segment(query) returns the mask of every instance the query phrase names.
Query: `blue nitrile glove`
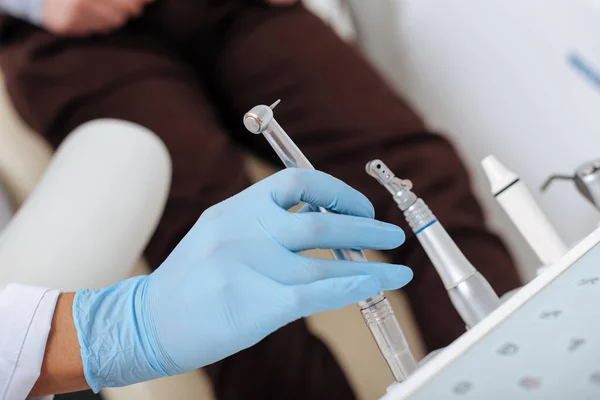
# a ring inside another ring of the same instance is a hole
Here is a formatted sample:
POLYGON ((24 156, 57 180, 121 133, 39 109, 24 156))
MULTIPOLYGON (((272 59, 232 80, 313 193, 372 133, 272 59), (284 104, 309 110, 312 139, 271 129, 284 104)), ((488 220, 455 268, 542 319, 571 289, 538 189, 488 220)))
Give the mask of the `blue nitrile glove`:
POLYGON ((407 267, 377 263, 362 263, 309 258, 295 253, 316 248, 392 249, 403 243, 404 235, 399 227, 373 220, 373 207, 365 197, 339 180, 318 171, 288 169, 260 182, 239 194, 205 211, 191 230, 159 268, 149 276, 134 278, 106 289, 78 291, 75 297, 73 310, 87 382, 94 391, 107 387, 127 385, 163 376, 183 373, 212 363, 253 345, 274 331, 294 320, 322 311, 339 308, 367 298, 382 290, 398 289, 411 280, 412 272, 407 267), (322 214, 315 212, 291 213, 287 210, 301 201, 326 208, 341 214, 322 214))

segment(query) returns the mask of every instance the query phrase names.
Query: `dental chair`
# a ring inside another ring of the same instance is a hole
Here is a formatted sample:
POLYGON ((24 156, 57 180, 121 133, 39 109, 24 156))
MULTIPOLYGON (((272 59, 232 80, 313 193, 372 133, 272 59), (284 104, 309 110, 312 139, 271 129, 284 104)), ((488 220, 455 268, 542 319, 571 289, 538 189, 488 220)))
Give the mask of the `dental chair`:
MULTIPOLYGON (((140 256, 156 226, 162 213, 170 185, 170 159, 162 142, 150 132, 140 127, 121 121, 106 120, 88 123, 74 131, 53 156, 51 148, 21 122, 12 108, 0 79, 0 178, 17 212, 0 234, 0 289, 10 281, 55 288, 68 291, 84 287, 103 287, 137 274, 147 273, 147 268, 140 256)), ((184 375, 118 389, 107 390, 102 393, 106 400, 213 398, 208 381, 199 371, 184 375)))

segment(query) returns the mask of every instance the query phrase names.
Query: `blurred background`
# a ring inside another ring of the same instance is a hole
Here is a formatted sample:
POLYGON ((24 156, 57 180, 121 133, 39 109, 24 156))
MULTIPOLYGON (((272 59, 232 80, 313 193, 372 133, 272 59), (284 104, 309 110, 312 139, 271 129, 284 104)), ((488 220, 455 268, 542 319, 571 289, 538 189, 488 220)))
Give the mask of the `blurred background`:
POLYGON ((580 196, 570 183, 556 182, 543 194, 539 190, 547 177, 555 173, 571 173, 583 163, 600 157, 600 42, 597 25, 600 14, 600 2, 596 0, 459 1, 409 0, 368 2, 358 0, 340 1, 315 1, 307 3, 348 38, 352 38, 395 88, 420 114, 432 129, 450 137, 469 166, 475 189, 493 225, 509 244, 518 262, 523 277, 530 280, 539 266, 534 256, 490 194, 489 186, 480 166, 481 159, 493 153, 525 181, 567 245, 575 244, 597 226, 599 212, 580 196))
MULTIPOLYGON (((598 226, 599 214, 576 190, 571 182, 555 182, 545 194, 538 190, 546 178, 554 173, 571 174, 583 163, 600 158, 600 0, 460 0, 304 0, 305 5, 333 28, 344 40, 354 43, 395 89, 420 115, 431 129, 449 137, 466 163, 473 179, 473 187, 485 210, 490 223, 506 242, 517 261, 519 272, 525 281, 531 280, 540 264, 491 195, 488 183, 480 167, 481 158, 493 153, 524 180, 564 241, 571 246, 598 226)), ((52 155, 51 147, 21 120, 3 89, 0 94, 0 224, 4 225, 36 186, 52 155)), ((368 334, 355 308, 311 318, 311 328, 330 345, 348 375, 360 399, 376 399, 392 380, 374 346, 367 348, 368 334)), ((121 398, 209 398, 211 390, 183 378, 174 378, 167 390, 158 388, 159 383, 122 391, 107 391, 103 396, 121 398)), ((249 156, 246 166, 256 180, 273 171, 249 156)), ((406 327, 413 324, 409 309, 397 298, 395 305, 406 327)), ((413 347, 423 353, 417 328, 409 329, 413 347)), ((137 273, 144 273, 144 267, 138 265, 137 273)), ((206 385, 206 378, 197 378, 206 385)))

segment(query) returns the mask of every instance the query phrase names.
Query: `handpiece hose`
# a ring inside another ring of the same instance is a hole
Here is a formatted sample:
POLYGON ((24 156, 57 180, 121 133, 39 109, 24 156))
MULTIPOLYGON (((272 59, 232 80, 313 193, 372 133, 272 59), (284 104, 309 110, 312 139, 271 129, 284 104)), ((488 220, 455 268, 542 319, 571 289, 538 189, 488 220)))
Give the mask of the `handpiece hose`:
MULTIPOLYGON (((405 336, 388 299, 381 293, 358 303, 363 317, 368 326, 396 381, 403 381, 414 371, 419 367, 411 351, 405 336)), ((315 169, 312 165, 274 118, 273 109, 280 101, 270 106, 260 105, 255 107, 244 116, 244 125, 251 133, 258 134, 262 133, 286 167, 293 168, 315 169)), ((365 262, 367 259, 362 251, 347 249, 331 249, 334 259, 365 262)), ((318 211, 324 213, 331 213, 326 209, 319 206, 318 211)))

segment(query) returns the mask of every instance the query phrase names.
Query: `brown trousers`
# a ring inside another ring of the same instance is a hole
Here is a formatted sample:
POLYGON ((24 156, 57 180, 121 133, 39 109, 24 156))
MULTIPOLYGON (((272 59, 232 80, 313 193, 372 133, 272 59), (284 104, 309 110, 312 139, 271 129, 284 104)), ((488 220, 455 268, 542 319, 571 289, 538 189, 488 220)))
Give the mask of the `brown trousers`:
MULTIPOLYGON (((253 106, 283 99, 277 110, 277 118, 316 167, 339 178, 366 194, 373 202, 379 219, 402 224, 403 218, 389 194, 363 171, 366 161, 380 157, 399 175, 413 180, 416 190, 429 204, 461 248, 500 294, 520 284, 512 261, 502 242, 485 227, 483 215, 472 193, 467 173, 452 146, 440 136, 427 131, 419 118, 392 91, 359 54, 302 7, 272 8, 250 0, 157 0, 142 18, 114 34, 82 40, 59 38, 15 20, 6 19, 2 26, 0 59, 14 104, 28 123, 56 147, 73 128, 90 119, 109 117, 133 121, 151 129, 165 141, 173 160, 173 183, 165 214, 146 252, 148 261, 156 269, 205 209, 249 186, 238 147, 243 147, 280 166, 264 139, 245 132, 240 117, 253 106)), ((255 346, 207 368, 219 399, 353 399, 347 380, 326 347, 309 333, 303 320, 282 329, 255 346)), ((415 270, 414 280, 405 289, 429 350, 447 345, 464 331, 464 326, 451 304, 438 276, 415 239, 410 233, 404 246, 390 254, 395 262, 407 264, 415 270)))

